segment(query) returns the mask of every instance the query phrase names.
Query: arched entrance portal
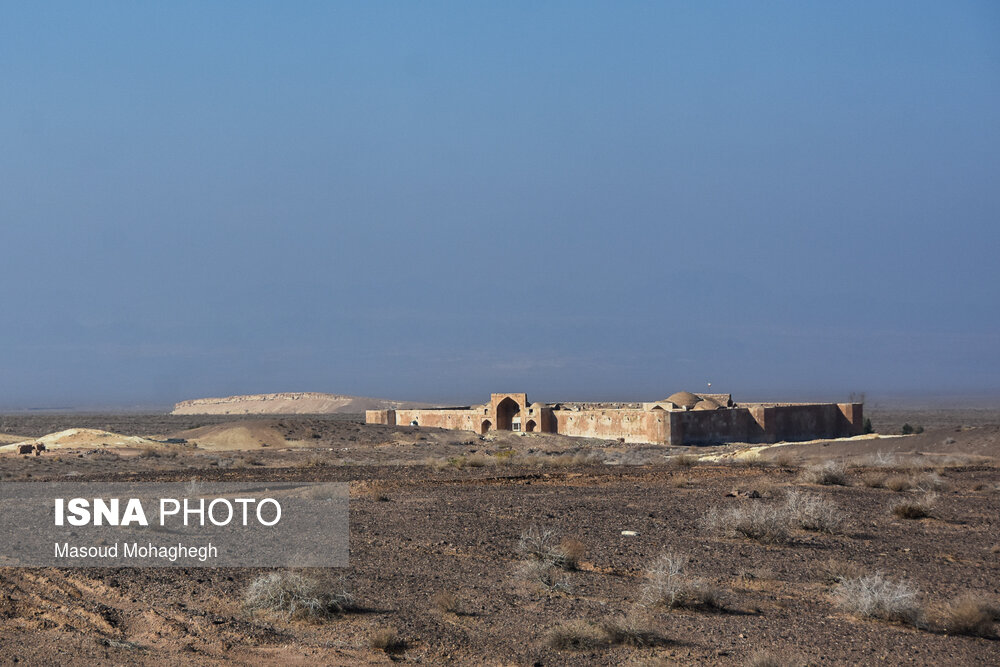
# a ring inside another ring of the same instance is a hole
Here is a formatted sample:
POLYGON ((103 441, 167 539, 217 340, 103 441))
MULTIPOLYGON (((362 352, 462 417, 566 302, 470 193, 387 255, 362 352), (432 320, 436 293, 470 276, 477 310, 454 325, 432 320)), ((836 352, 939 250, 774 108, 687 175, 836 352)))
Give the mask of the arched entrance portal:
POLYGON ((520 414, 520 407, 517 402, 509 397, 502 400, 497 406, 497 430, 512 430, 512 425, 514 417, 520 414))
POLYGON ((480 434, 486 434, 489 430, 491 426, 491 422, 489 420, 485 420, 482 422, 480 434))
POLYGON ((526 423, 525 427, 525 431, 528 432, 534 432, 536 429, 536 423, 534 420, 530 420, 526 423))

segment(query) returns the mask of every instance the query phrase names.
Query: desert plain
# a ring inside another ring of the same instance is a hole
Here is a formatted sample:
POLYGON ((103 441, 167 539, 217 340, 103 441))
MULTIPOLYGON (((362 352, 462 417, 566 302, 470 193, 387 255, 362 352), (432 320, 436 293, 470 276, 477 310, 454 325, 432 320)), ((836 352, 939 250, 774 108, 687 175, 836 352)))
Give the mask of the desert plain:
POLYGON ((870 411, 877 434, 843 440, 757 446, 730 444, 707 447, 642 446, 545 434, 489 434, 364 424, 361 414, 299 415, 7 415, 0 420, 0 481, 89 481, 340 481, 350 483, 350 566, 344 569, 287 571, 250 568, 0 568, 0 662, 26 664, 318 664, 661 665, 684 664, 753 665, 874 664, 993 665, 1000 663, 1000 416, 993 410, 870 411), (262 585, 320 601, 311 608, 259 600, 262 585), (41 453, 18 454, 18 443, 45 443, 41 453), (903 423, 922 426, 922 433, 900 436, 903 423))

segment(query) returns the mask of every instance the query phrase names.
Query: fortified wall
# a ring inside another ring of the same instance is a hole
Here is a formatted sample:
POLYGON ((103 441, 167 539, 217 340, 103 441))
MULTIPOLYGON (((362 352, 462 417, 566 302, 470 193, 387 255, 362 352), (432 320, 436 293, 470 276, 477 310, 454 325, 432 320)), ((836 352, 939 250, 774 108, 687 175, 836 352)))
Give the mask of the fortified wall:
POLYGON ((424 426, 471 431, 482 434, 499 431, 556 433, 571 436, 622 440, 628 443, 688 445, 728 442, 769 443, 855 436, 863 433, 863 405, 858 403, 797 404, 793 403, 734 403, 729 394, 695 394, 688 392, 679 392, 661 401, 637 404, 564 403, 549 404, 529 403, 525 393, 491 394, 490 402, 482 405, 432 409, 387 409, 366 411, 366 422, 375 424, 424 426))

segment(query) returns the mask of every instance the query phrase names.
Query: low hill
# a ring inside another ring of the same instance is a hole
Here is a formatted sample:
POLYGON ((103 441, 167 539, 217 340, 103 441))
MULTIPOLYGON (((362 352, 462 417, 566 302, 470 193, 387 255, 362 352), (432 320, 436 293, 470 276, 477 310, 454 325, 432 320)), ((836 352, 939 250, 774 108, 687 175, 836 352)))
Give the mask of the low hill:
POLYGON ((416 408, 435 407, 429 404, 382 399, 312 392, 290 392, 283 393, 244 395, 219 398, 205 398, 182 401, 176 404, 171 414, 178 415, 205 414, 231 414, 235 415, 266 414, 309 414, 360 413, 367 410, 395 408, 416 408))

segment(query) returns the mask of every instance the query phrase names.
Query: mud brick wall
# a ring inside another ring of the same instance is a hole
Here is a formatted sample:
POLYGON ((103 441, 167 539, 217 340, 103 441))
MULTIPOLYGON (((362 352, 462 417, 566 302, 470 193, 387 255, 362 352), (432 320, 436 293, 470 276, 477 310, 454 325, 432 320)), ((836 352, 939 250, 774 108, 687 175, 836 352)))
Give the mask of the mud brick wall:
POLYGON ((651 412, 638 409, 610 409, 606 410, 585 410, 577 411, 559 410, 553 412, 556 420, 556 432, 572 436, 613 439, 624 438, 626 442, 645 443, 666 443, 669 432, 668 413, 661 410, 651 412))

